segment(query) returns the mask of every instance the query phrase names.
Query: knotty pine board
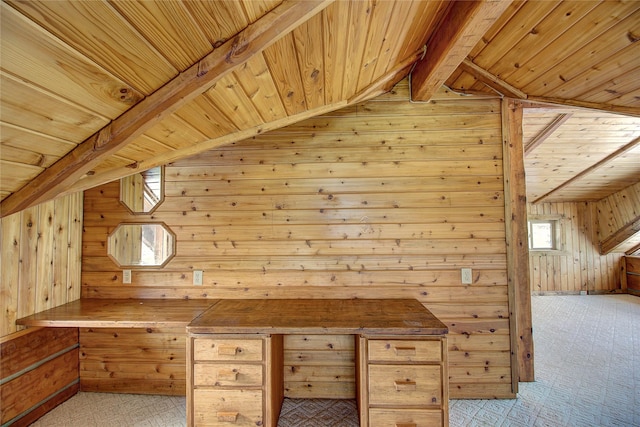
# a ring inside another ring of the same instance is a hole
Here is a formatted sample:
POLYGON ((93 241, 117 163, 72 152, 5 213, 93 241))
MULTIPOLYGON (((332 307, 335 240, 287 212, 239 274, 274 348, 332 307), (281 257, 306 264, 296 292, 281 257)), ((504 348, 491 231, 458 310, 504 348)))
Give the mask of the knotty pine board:
POLYGON ((11 266, 11 268, 4 268, 0 296, 0 307, 2 314, 0 325, 0 336, 5 336, 18 330, 15 320, 49 308, 55 307, 80 298, 82 229, 82 193, 78 193, 51 201, 0 219, 2 233, 0 258, 3 266, 11 266))
MULTIPOLYGON (((117 183, 111 183, 85 192, 85 232, 83 238, 83 295, 100 298, 416 298, 448 325, 476 321, 475 327, 452 327, 449 344, 450 358, 462 372, 466 367, 474 372, 473 382, 451 381, 451 396, 510 397, 509 355, 509 311, 507 294, 500 102, 496 99, 459 99, 447 92, 434 104, 409 104, 407 87, 400 84, 393 92, 377 99, 187 159, 166 165, 166 200, 146 221, 162 221, 177 234, 176 255, 163 269, 132 270, 132 285, 121 285, 121 270, 106 256, 106 236, 122 221, 141 221, 119 205, 117 183), (473 267, 473 284, 460 284, 460 267, 473 267), (204 286, 191 286, 193 269, 204 269, 204 286)), ((312 381, 321 392, 350 393, 352 382, 335 382, 333 391, 319 378, 312 381)), ((306 394, 310 389, 294 386, 290 388, 306 394)))
POLYGON ((83 391, 173 395, 184 396, 186 392, 186 333, 184 328, 80 328, 80 353, 79 357, 80 387, 83 391))

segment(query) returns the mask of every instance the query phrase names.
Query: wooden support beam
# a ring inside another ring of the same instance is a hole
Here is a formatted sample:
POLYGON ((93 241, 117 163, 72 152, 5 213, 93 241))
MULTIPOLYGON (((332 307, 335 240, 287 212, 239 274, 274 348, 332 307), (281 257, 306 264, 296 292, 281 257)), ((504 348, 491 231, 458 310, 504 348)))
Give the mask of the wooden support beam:
POLYGON ((510 4, 512 0, 475 0, 473 1, 458 1, 452 2, 445 16, 427 44, 427 52, 423 59, 419 61, 411 75, 411 81, 412 101, 428 101, 463 61, 476 44, 491 26, 501 15, 510 4))
POLYGON ((561 126, 569 119, 574 115, 570 113, 560 114, 547 126, 536 135, 525 147, 525 156, 529 154, 537 147, 541 144, 561 126))
POLYGON ((640 215, 607 238, 600 242, 600 255, 606 255, 615 250, 618 246, 634 236, 638 233, 640 233, 640 215))
POLYGON ((527 99, 527 94, 518 89, 491 73, 477 65, 467 58, 466 57, 460 65, 463 70, 472 75, 478 80, 505 97, 520 99, 527 99))
POLYGON ((246 28, 237 35, 177 76, 155 92, 128 110, 105 127, 80 144, 73 150, 18 191, 7 198, 0 205, 0 216, 5 216, 54 198, 61 194, 64 189, 74 184, 106 157, 115 153, 156 124, 204 92, 218 80, 270 46, 329 5, 333 0, 301 0, 299 1, 286 1, 246 28))
POLYGON ((266 132, 284 127, 315 116, 324 114, 358 103, 363 102, 386 92, 385 86, 398 77, 403 70, 407 68, 417 60, 424 50, 420 49, 408 57, 387 73, 347 101, 341 101, 323 106, 318 108, 246 129, 214 139, 210 139, 186 148, 161 154, 152 158, 148 158, 138 162, 135 170, 128 167, 116 168, 103 173, 98 176, 89 176, 62 191, 61 195, 80 191, 110 182, 116 179, 158 166, 183 158, 187 157, 225 145, 243 140, 266 132))
POLYGON ((511 99, 504 99, 502 103, 503 163, 505 204, 505 226, 507 250, 507 274, 509 303, 512 364, 512 390, 515 394, 518 390, 518 381, 529 382, 534 381, 534 356, 533 347, 529 261, 527 225, 526 188, 522 137, 523 109, 518 101, 511 99))
POLYGON ((629 143, 609 155, 597 163, 584 170, 550 191, 535 200, 531 203, 536 204, 541 202, 575 182, 583 178, 587 175, 600 168, 601 168, 618 157, 633 149, 640 144, 640 136, 629 143))
POLYGON ((611 104, 597 103, 583 101, 549 97, 542 97, 529 95, 528 100, 539 103, 581 108, 626 115, 640 117, 640 108, 628 106, 620 106, 611 104))
MULTIPOLYGON (((395 79, 399 77, 401 72, 406 69, 418 60, 423 53, 423 49, 421 48, 396 65, 395 67, 385 74, 377 79, 367 87, 348 100, 348 104, 360 103, 385 93, 387 85, 395 79)), ((404 74, 401 77, 404 78, 404 74)))
POLYGON ((640 252, 640 243, 630 249, 626 252, 626 255, 635 255, 637 256, 640 252))

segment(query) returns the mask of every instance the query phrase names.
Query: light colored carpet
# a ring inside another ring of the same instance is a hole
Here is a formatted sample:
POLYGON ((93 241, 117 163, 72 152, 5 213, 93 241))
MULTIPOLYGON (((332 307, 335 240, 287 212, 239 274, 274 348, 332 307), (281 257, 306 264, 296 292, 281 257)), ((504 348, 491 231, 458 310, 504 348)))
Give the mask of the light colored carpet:
MULTIPOLYGON (((536 383, 521 383, 517 400, 450 400, 450 427, 484 426, 489 427, 521 427, 640 426, 640 298, 628 295, 593 296, 536 296, 532 298, 536 377, 536 383)), ((80 393, 35 422, 36 427, 80 426, 93 427, 120 426, 147 426, 168 427, 185 425, 185 399, 177 397, 145 396, 117 394, 80 393)), ((283 407, 283 416, 298 417, 295 411, 283 407)), ((323 426, 349 426, 358 424, 333 424, 328 419, 323 426)), ((308 426, 303 420, 297 426, 308 426)))
POLYGON ((532 298, 533 327, 536 382, 520 383, 518 398, 511 400, 451 400, 450 405, 450 427, 482 426, 493 427, 530 426, 553 427, 640 426, 640 298, 629 295, 592 296, 540 296, 532 298))

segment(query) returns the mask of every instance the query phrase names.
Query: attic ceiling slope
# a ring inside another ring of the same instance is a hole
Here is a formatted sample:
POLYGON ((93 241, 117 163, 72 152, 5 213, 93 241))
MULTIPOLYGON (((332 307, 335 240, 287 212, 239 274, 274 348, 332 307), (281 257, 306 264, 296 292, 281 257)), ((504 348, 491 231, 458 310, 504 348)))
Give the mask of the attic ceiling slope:
POLYGON ((248 0, 241 2, 197 1, 94 2, 10 0, 2 4, 3 49, 12 47, 12 57, 3 57, 2 78, 11 82, 2 88, 2 175, 0 182, 2 216, 66 193, 82 190, 160 164, 226 144, 318 114, 373 97, 402 78, 447 9, 447 1, 346 1, 328 2, 248 0), (299 19, 281 25, 269 17, 287 10, 300 12, 299 19), (19 24, 27 30, 8 33, 3 30, 19 24), (231 52, 238 56, 231 65, 224 61, 231 52), (44 145, 57 147, 53 153, 45 153, 44 145), (213 68, 212 62, 218 61, 219 68, 213 68), (264 34, 255 35, 257 27, 264 34))
POLYGON ((236 36, 185 70, 147 97, 102 128, 80 144, 71 152, 41 173, 15 194, 3 201, 3 212, 12 213, 58 196, 64 187, 76 181, 107 156, 115 153, 181 107, 191 101, 237 67, 278 41, 292 30, 328 5, 330 1, 307 1, 298 2, 287 2, 280 5, 246 28, 236 36))
POLYGON ((446 85, 454 90, 474 92, 496 91, 504 95, 531 100, 640 116, 640 24, 640 4, 636 1, 522 1, 513 3, 510 7, 469 53, 466 63, 447 78, 446 85), (517 92, 505 93, 505 88, 514 88, 517 92))
POLYGON ((617 151, 617 158, 552 193, 554 200, 596 200, 640 180, 636 150, 618 151, 640 135, 638 118, 607 115, 589 116, 585 109, 555 109, 531 100, 582 106, 640 116, 640 35, 640 4, 636 1, 513 1, 485 0, 476 2, 379 0, 316 2, 284 0, 200 1, 8 0, 0 2, 1 60, 0 139, 0 216, 57 196, 90 188, 151 167, 183 158, 380 95, 406 76, 418 57, 425 54, 414 76, 429 69, 421 88, 438 88, 441 82, 456 91, 499 94, 527 100, 524 124, 525 144, 538 134, 539 140, 528 151, 526 161, 529 199, 541 197, 617 151), (272 17, 299 12, 299 17, 280 27, 272 17), (560 114, 572 114, 560 126, 551 126, 560 114))

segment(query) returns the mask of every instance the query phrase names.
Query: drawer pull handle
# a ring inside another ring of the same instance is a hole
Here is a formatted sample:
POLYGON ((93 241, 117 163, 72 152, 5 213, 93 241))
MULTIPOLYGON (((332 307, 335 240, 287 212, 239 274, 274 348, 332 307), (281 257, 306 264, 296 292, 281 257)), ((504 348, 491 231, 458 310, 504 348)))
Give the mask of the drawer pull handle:
POLYGON ((417 424, 415 423, 410 422, 406 423, 395 423, 395 427, 417 427, 417 424))
POLYGON ((218 354, 220 355, 231 356, 235 356, 240 350, 240 348, 236 346, 226 345, 222 345, 218 346, 218 354))
POLYGON ((219 380, 228 381, 237 381, 238 371, 236 370, 226 370, 228 371, 220 370, 222 371, 218 371, 217 377, 219 380))
POLYGON ((217 412, 217 417, 219 422, 236 422, 239 414, 238 412, 217 412))
POLYGON ((397 392, 398 391, 415 391, 416 389, 416 382, 411 380, 395 380, 394 383, 397 392))
POLYGON ((406 347, 402 346, 395 346, 394 349, 396 356, 415 356, 416 354, 416 349, 415 347, 407 346, 406 347))

